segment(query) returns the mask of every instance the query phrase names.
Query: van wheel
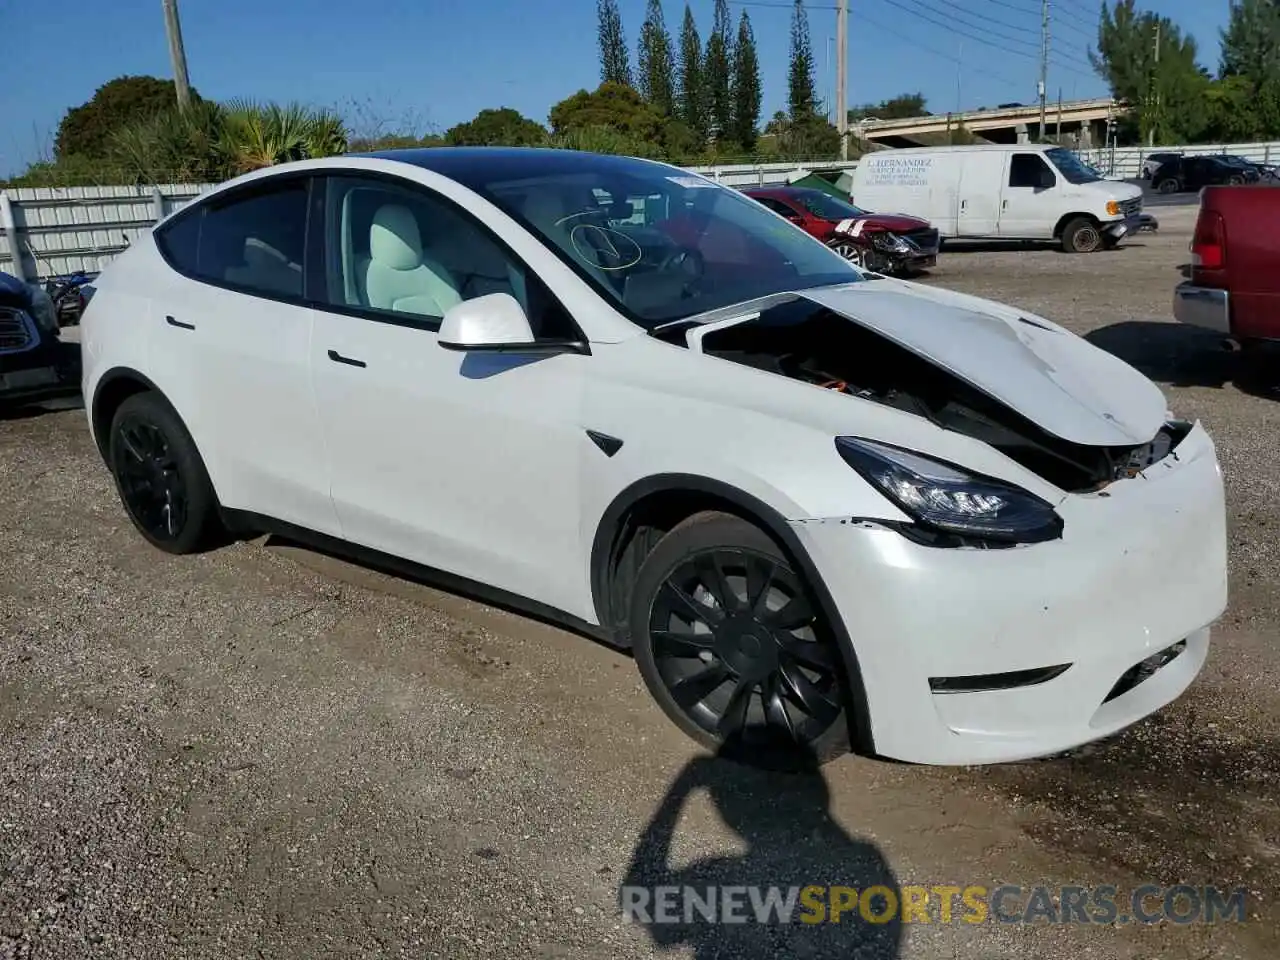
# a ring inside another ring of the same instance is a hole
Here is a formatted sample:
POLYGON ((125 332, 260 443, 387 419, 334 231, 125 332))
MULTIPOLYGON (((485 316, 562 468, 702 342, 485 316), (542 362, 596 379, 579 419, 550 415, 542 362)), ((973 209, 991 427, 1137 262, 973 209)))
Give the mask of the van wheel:
POLYGON ((1065 227, 1062 237, 1063 249, 1070 253, 1089 253, 1098 250, 1102 245, 1103 241, 1101 232, 1092 220, 1082 217, 1070 221, 1065 227))

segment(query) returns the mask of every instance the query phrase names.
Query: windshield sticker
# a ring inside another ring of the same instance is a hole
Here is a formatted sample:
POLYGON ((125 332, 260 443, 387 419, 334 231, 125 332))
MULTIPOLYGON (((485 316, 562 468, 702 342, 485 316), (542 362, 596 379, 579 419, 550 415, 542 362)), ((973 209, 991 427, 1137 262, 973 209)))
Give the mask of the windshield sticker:
POLYGON ((693 176, 671 176, 666 178, 670 182, 690 189, 717 187, 716 183, 701 177, 693 176))

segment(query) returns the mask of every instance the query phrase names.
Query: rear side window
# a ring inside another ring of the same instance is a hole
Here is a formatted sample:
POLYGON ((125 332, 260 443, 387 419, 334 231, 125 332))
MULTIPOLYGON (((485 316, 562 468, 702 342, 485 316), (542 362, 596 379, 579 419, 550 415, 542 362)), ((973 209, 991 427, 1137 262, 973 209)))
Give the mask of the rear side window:
POLYGON ((203 204, 201 209, 174 221, 159 234, 158 243, 175 268, 191 277, 271 296, 302 297, 308 201, 308 180, 293 178, 247 194, 239 193, 222 201, 203 204))

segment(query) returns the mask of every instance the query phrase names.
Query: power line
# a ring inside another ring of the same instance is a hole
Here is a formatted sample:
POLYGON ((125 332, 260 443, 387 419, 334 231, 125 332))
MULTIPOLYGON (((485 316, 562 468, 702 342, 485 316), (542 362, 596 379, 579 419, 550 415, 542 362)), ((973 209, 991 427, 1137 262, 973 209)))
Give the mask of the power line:
POLYGON ((858 19, 902 41, 927 51, 941 58, 965 67, 973 72, 985 75, 1009 84, 1015 85, 1021 82, 1010 78, 1006 75, 983 68, 965 64, 961 59, 940 49, 915 38, 902 33, 880 22, 869 16, 863 11, 859 11, 858 19))
MULTIPOLYGON (((941 10, 926 3, 921 0, 902 0, 908 3, 921 8, 936 16, 953 18, 957 22, 968 28, 982 31, 988 35, 1008 42, 1020 44, 1036 49, 1038 44, 1022 38, 1005 34, 992 30, 984 25, 971 23, 961 18, 953 11, 941 10)), ((955 28, 955 23, 949 23, 944 20, 937 20, 917 12, 915 15, 928 20, 938 26, 959 33, 955 28)), ((1013 27, 1034 36, 1037 32, 1013 27)), ((982 18, 992 22, 999 23, 988 18, 982 18)))

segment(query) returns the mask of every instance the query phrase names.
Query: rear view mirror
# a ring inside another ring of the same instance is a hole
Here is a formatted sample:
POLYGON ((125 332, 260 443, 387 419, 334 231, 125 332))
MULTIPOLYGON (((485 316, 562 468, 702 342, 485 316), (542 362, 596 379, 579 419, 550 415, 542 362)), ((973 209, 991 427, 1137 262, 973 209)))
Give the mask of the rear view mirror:
POLYGON ((438 337, 439 345, 446 349, 471 352, 545 353, 588 352, 585 344, 556 340, 538 340, 520 303, 508 293, 494 293, 461 302, 447 310, 442 319, 438 337))

